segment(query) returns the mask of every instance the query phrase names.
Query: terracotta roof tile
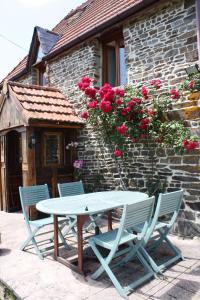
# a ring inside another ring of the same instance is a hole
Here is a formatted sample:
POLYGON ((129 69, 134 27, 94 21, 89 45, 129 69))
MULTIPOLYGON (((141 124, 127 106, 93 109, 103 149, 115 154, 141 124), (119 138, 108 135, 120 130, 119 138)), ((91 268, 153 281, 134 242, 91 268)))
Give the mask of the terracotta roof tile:
MULTIPOLYGON (((140 4, 144 2, 144 0, 88 0, 78 7, 72 11, 62 20, 56 25, 52 31, 56 33, 61 35, 61 37, 56 44, 51 50, 48 55, 58 51, 58 50, 74 41, 78 38, 81 38, 81 36, 94 30, 95 30, 96 34, 101 26, 105 24, 109 21, 113 20, 121 15, 130 9, 135 7, 140 4)), ((25 57, 15 68, 14 70, 10 72, 6 79, 10 79, 21 72, 26 69, 27 57, 25 57)))
POLYGON ((8 84, 13 93, 15 97, 19 102, 23 109, 22 113, 30 120, 52 121, 70 123, 76 123, 80 124, 84 122, 75 114, 72 106, 66 99, 62 93, 58 90, 53 88, 41 87, 37 86, 20 84, 15 82, 10 82, 9 80, 8 84))

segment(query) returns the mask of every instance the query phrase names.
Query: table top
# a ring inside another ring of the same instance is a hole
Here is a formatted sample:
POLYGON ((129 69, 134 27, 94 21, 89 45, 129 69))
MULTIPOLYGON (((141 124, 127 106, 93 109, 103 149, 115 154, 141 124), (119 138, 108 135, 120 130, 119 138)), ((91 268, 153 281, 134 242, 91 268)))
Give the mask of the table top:
POLYGON ((124 205, 138 202, 147 199, 148 195, 144 193, 139 192, 127 191, 106 191, 104 192, 98 192, 78 195, 74 196, 70 196, 57 198, 53 198, 41 201, 37 203, 36 208, 40 211, 48 214, 63 215, 85 215, 98 213, 120 207, 124 205))

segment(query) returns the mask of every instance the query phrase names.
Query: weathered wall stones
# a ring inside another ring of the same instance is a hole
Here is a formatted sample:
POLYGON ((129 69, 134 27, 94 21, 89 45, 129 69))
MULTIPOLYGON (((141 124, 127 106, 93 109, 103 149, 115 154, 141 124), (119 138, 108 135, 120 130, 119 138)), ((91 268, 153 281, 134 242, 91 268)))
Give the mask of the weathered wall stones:
POLYGON ((180 0, 176 1, 167 1, 137 17, 132 19, 124 28, 124 39, 126 55, 126 59, 128 79, 129 83, 142 79, 147 80, 156 77, 160 77, 164 79, 167 85, 170 84, 174 84, 182 79, 185 75, 184 68, 190 64, 198 61, 197 40, 196 18, 195 7, 195 1, 187 1, 180 0))
MULTIPOLYGON (((92 128, 87 125, 78 134, 79 147, 78 152, 79 158, 84 160, 83 179, 87 191, 93 191, 109 189, 123 189, 123 181, 130 190, 136 190, 147 191, 147 178, 159 178, 167 181, 167 191, 172 191, 182 188, 186 191, 184 198, 185 202, 175 229, 178 234, 190 236, 200 235, 200 150, 196 150, 183 156, 177 155, 170 149, 158 149, 154 161, 154 167, 152 175, 152 164, 149 157, 150 153, 149 149, 141 145, 129 146, 127 159, 114 160, 111 154, 112 150, 101 140, 101 133, 94 132, 92 128)), ((198 59, 197 46, 197 38, 195 4, 194 0, 174 0, 170 1, 161 1, 159 5, 136 16, 124 23, 123 29, 125 49, 128 84, 138 80, 147 80, 160 77, 166 86, 180 82, 186 75, 184 70, 188 65, 196 63, 198 59)), ((101 45, 98 39, 93 39, 82 44, 67 53, 48 62, 47 73, 47 84, 59 88, 73 105, 77 113, 81 111, 83 104, 78 90, 75 86, 80 78, 86 75, 92 77, 98 87, 101 83, 101 64, 102 58, 101 45)), ((174 107, 174 111, 169 117, 173 119, 184 118, 187 125, 193 133, 200 135, 200 113, 199 109, 200 93, 195 93, 185 98, 184 103, 178 102, 174 107)), ((21 80, 26 83, 31 83, 31 77, 21 80)))

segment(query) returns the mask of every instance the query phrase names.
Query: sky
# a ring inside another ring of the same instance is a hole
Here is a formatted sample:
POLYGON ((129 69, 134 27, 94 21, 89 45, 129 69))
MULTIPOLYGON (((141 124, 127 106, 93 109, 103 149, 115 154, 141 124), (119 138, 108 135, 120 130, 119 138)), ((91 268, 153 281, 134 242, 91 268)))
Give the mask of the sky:
POLYGON ((83 0, 0 0, 1 5, 0 10, 1 15, 0 20, 0 82, 28 53, 33 33, 34 26, 39 26, 50 30, 63 18, 68 14, 68 12, 75 8, 85 1, 83 0), (9 40, 21 47, 18 47, 7 40, 9 40))

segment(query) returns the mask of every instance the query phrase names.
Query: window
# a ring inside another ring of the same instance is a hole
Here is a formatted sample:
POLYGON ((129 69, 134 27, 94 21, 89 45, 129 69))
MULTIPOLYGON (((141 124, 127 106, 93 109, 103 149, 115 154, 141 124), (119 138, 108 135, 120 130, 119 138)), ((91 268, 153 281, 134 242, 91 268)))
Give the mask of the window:
POLYGON ((61 164, 62 160, 62 133, 53 133, 47 132, 49 133, 44 133, 43 143, 44 147, 44 165, 47 166, 57 166, 61 164))
POLYGON ((107 82, 112 86, 118 86, 126 84, 126 74, 125 57, 125 53, 124 48, 123 39, 119 37, 114 40, 105 42, 103 42, 103 83, 107 82))
POLYGON ((44 86, 46 85, 46 79, 45 74, 46 68, 44 66, 40 66, 40 68, 38 65, 37 72, 37 85, 44 86))

